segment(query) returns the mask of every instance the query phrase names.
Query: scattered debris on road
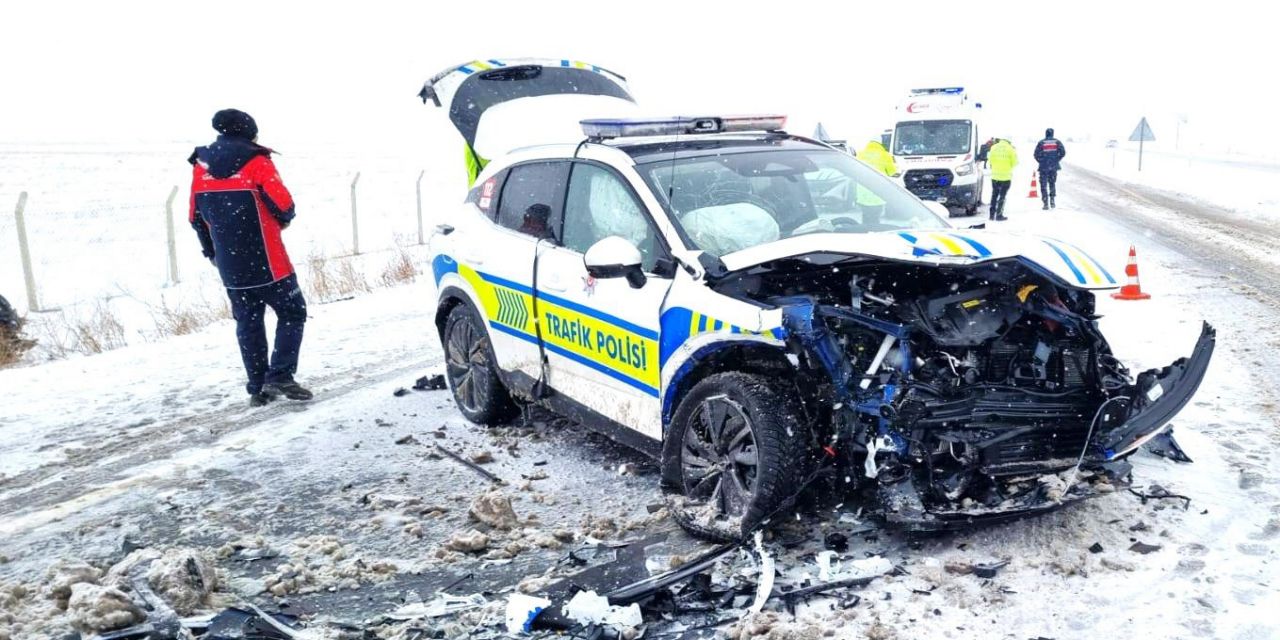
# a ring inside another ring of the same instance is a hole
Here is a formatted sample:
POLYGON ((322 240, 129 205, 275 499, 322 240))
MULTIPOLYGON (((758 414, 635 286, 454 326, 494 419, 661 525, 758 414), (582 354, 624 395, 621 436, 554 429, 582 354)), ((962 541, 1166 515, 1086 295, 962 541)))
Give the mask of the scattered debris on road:
POLYGON ((487 479, 495 484, 502 486, 507 484, 505 480, 484 469, 477 464, 453 452, 438 444, 434 447, 439 453, 464 465, 480 474, 487 479))
POLYGON ((1143 448, 1152 454, 1182 463, 1192 463, 1193 461, 1185 452, 1176 440, 1173 433, 1174 428, 1171 426, 1144 443, 1143 448))
POLYGON ((413 390, 425 391, 446 390, 447 386, 444 375, 440 374, 425 376, 418 378, 413 386, 413 390))

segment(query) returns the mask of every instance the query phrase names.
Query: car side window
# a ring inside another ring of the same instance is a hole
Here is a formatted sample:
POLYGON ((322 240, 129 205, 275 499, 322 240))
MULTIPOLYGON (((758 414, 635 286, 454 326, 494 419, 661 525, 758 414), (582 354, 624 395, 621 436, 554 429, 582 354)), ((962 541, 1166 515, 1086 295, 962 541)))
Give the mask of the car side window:
POLYGON ((647 272, 654 272, 656 262, 663 254, 655 229, 629 187, 613 172, 592 164, 580 162, 574 164, 564 209, 563 246, 583 254, 593 245, 604 237, 620 236, 634 243, 642 254, 642 268, 647 272))
POLYGON ((498 194, 509 170, 504 170, 478 184, 469 191, 468 196, 465 202, 475 204, 482 213, 491 220, 495 219, 498 194))
POLYGON ((519 165, 511 168, 503 185, 498 207, 498 225, 538 238, 554 239, 554 223, 561 205, 560 200, 564 192, 570 164, 566 162, 538 162, 519 165))

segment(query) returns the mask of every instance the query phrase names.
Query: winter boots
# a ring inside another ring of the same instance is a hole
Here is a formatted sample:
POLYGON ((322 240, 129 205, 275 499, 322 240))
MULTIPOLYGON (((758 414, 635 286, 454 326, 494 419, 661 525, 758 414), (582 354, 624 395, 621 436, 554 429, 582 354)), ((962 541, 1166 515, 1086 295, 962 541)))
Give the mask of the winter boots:
POLYGON ((282 395, 291 400, 298 400, 303 401, 313 399, 313 393, 292 380, 285 382, 281 382, 267 383, 263 385, 263 393, 273 395, 282 395))
POLYGON ((266 383, 260 392, 250 395, 250 407, 263 407, 274 401, 278 396, 283 396, 291 400, 305 401, 313 398, 312 392, 293 381, 266 383))

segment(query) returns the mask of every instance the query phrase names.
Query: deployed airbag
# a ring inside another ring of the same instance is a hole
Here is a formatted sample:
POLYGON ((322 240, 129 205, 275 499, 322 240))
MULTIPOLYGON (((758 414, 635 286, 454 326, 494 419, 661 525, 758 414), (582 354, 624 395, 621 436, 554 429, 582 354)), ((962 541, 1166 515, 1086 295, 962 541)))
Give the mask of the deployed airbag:
POLYGON ((780 236, 780 227, 771 215, 761 207, 747 202, 697 208, 687 214, 680 220, 696 246, 717 256, 721 256, 744 249, 778 240, 780 236))

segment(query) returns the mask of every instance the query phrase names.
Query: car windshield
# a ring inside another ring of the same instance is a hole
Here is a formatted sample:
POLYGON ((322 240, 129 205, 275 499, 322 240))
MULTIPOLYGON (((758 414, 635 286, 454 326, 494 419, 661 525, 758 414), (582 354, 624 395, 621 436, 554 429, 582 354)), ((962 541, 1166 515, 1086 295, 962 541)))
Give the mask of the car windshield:
POLYGON ((673 219, 700 250, 719 256, 789 237, 813 233, 860 233, 907 229, 944 229, 948 225, 916 199, 881 173, 839 151, 816 148, 812 150, 766 150, 691 157, 645 163, 636 167, 673 219))
POLYGON ((938 120, 926 121, 901 122, 897 124, 893 137, 893 154, 898 155, 956 155, 968 153, 971 148, 971 135, 972 123, 968 120, 938 120))

